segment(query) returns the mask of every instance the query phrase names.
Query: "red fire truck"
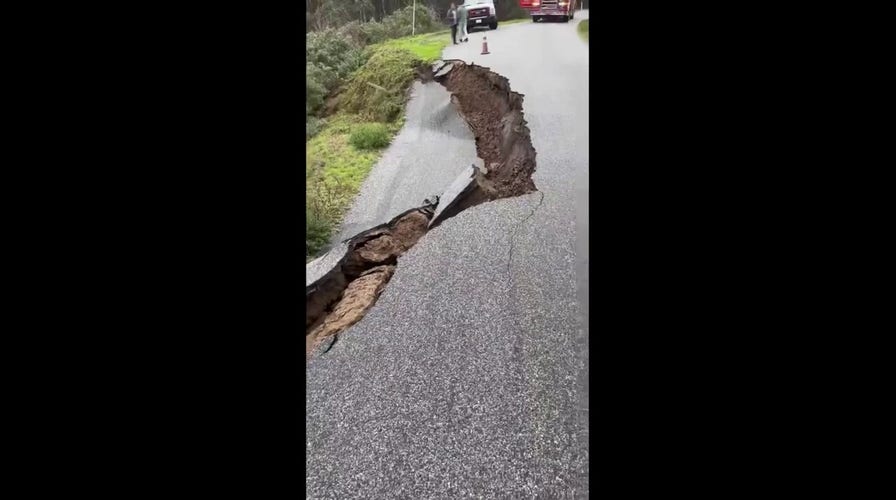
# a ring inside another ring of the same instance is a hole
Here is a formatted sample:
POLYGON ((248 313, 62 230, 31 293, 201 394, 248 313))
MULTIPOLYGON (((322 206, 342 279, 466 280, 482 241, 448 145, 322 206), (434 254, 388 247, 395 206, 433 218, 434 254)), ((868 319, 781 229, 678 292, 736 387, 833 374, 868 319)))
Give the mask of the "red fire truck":
POLYGON ((558 20, 563 22, 567 22, 573 18, 575 10, 575 2, 579 0, 519 0, 520 6, 529 11, 534 22, 552 20, 558 20))

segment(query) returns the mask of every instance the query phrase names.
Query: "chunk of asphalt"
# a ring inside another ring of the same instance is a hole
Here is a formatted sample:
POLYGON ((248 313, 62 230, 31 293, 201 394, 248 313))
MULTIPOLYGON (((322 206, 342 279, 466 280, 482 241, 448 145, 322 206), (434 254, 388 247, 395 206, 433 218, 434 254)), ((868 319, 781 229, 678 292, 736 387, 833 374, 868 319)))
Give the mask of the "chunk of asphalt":
POLYGON ((429 224, 430 230, 445 220, 474 205, 487 201, 491 193, 490 184, 486 179, 487 171, 480 160, 478 165, 471 165, 460 174, 456 178, 439 199, 439 203, 429 224))
POLYGON ((444 76, 448 74, 452 70, 454 66, 454 62, 450 62, 444 63, 437 69, 439 70, 434 70, 434 78, 439 78, 444 76))
POLYGON ((443 215, 447 209, 454 208, 460 199, 474 188, 476 183, 475 176, 477 170, 476 166, 472 165, 463 170, 442 195, 440 199, 440 203, 437 207, 433 218, 430 222, 429 227, 431 228, 440 221, 444 219, 443 215))

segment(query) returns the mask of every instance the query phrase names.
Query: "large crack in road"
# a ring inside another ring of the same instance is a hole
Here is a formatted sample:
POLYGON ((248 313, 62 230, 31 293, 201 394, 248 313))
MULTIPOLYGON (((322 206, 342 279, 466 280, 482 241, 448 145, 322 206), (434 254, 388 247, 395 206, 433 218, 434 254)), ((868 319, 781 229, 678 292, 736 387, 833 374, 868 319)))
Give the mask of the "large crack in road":
POLYGON ((508 80, 487 68, 454 60, 436 62, 432 67, 418 67, 418 74, 423 81, 436 81, 452 93, 452 99, 474 135, 481 164, 468 167, 443 194, 424 201, 422 206, 403 212, 388 222, 359 233, 314 262, 328 262, 331 267, 306 286, 306 357, 330 348, 342 332, 359 321, 374 304, 395 272, 398 258, 416 244, 425 233, 462 211, 479 204, 498 199, 518 196, 536 191, 532 176, 536 167, 535 152, 522 110, 523 96, 511 90, 508 80))

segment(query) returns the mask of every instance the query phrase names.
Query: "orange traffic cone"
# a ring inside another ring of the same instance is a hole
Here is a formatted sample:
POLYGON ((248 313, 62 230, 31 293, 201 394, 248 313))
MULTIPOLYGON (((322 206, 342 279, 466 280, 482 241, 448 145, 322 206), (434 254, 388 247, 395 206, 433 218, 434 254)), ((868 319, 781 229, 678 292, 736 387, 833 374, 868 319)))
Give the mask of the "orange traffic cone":
POLYGON ((481 55, 486 55, 490 53, 488 49, 487 41, 487 37, 483 36, 483 42, 481 55))

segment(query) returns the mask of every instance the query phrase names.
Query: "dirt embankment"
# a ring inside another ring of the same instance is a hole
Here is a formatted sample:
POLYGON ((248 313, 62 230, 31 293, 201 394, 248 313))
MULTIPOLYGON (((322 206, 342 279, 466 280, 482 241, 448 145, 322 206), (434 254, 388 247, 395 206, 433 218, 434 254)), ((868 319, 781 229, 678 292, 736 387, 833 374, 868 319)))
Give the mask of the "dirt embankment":
POLYGON ((492 183, 493 191, 488 198, 494 199, 517 196, 536 191, 535 185, 531 177, 536 167, 536 153, 531 141, 530 132, 523 117, 523 96, 511 90, 507 79, 485 67, 465 64, 461 61, 446 61, 445 65, 434 73, 434 79, 450 91, 461 112, 474 134, 478 153, 485 163, 487 170, 485 178, 492 183))

